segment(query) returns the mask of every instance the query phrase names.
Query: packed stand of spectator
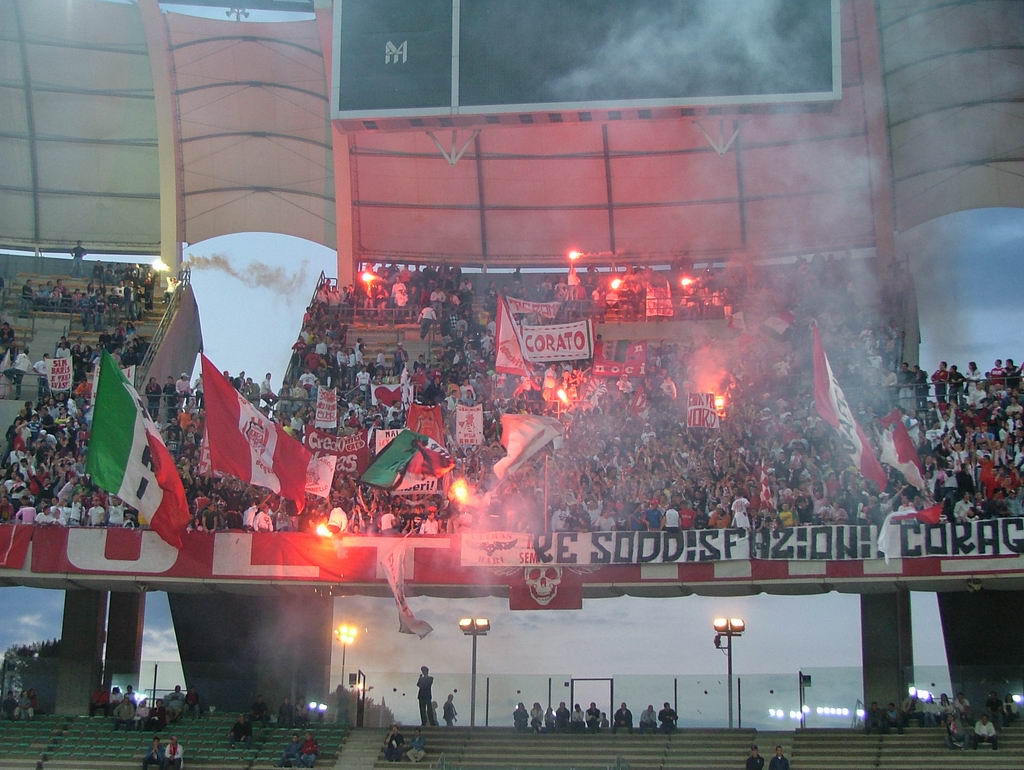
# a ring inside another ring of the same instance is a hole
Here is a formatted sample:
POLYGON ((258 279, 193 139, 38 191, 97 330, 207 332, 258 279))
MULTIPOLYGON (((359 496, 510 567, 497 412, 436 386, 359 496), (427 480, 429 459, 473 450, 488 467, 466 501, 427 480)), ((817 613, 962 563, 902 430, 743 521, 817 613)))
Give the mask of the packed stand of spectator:
MULTIPOLYGON (((589 364, 553 364, 532 381, 494 373, 494 292, 477 298, 458 270, 379 270, 369 285, 407 284, 405 305, 435 311, 435 357, 411 359, 400 345, 369 360, 335 310, 346 305, 346 294, 324 281, 307 312, 286 381, 277 389, 269 372, 259 383, 243 372, 231 378, 235 388, 299 439, 310 428, 319 388, 339 388, 341 433, 405 425, 403 402, 373 404, 370 391, 379 382, 405 383, 420 403, 443 404, 450 419, 457 404, 484 405, 484 443, 478 447, 452 447, 460 462, 453 475, 467 479, 475 494, 464 504, 441 495, 408 499, 366 486, 339 472, 329 500, 311 497, 300 516, 289 503, 238 481, 197 474, 203 419, 202 382, 186 376, 147 383, 143 393, 179 466, 197 529, 308 530, 327 520, 345 532, 437 534, 475 528, 530 531, 738 527, 759 528, 818 523, 880 523, 905 486, 894 470, 887 490, 876 490, 853 469, 831 430, 816 416, 812 396, 810 319, 818 318, 833 368, 866 431, 875 432, 876 420, 898 403, 910 408, 904 420, 919 439, 928 479, 956 517, 1020 513, 1019 370, 970 384, 948 407, 918 397, 901 372, 901 337, 894 323, 881 321, 880 301, 848 262, 821 259, 788 266, 744 270, 742 311, 751 319, 785 310, 793 322, 780 333, 750 328, 728 339, 648 344, 645 376, 598 380, 588 375, 589 364), (495 488, 491 467, 505 453, 499 443, 500 417, 507 412, 557 413, 565 424, 566 442, 548 463, 548 518, 544 516, 545 482, 536 462, 495 488), (685 393, 712 391, 725 397, 727 414, 717 431, 685 428, 685 393), (771 501, 761 500, 762 467, 771 491, 771 501), (567 390, 568 409, 554 394, 567 390)), ((91 487, 81 475, 89 404, 89 374, 96 352, 75 357, 75 397, 26 407, 10 431, 5 480, 8 492, 0 518, 81 525, 132 523, 132 512, 91 487)))

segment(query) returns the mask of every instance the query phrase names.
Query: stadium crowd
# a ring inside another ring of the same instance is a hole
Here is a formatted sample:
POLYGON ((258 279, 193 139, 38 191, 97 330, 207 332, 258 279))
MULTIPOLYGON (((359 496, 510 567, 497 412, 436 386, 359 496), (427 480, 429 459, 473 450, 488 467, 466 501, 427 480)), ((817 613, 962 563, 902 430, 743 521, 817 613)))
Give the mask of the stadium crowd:
MULTIPOLYGON (((407 402, 377 403, 370 391, 380 382, 402 383, 419 403, 443 405, 450 419, 457 404, 483 405, 484 435, 480 446, 449 446, 459 462, 452 476, 464 478, 472 491, 468 500, 396 496, 337 473, 329 498, 309 497, 300 515, 291 504, 236 480, 202 475, 197 470, 204 417, 201 378, 150 379, 142 393, 176 460, 191 505, 193 529, 309 530, 328 520, 346 532, 439 534, 470 528, 530 531, 729 527, 758 528, 824 523, 880 523, 902 491, 920 508, 931 495, 944 503, 949 520, 1022 514, 1020 471, 1024 458, 1020 368, 998 361, 989 371, 942 365, 931 377, 901 362, 901 335, 881 311, 887 301, 848 260, 818 258, 783 267, 745 268, 742 276, 716 276, 716 285, 736 287, 732 331, 687 341, 647 343, 644 375, 595 378, 588 362, 552 364, 534 379, 494 373, 496 290, 492 284, 481 296, 457 267, 417 269, 378 267, 364 283, 383 302, 411 308, 431 349, 413 360, 400 344, 371 354, 345 321, 344 309, 372 299, 323 280, 305 315, 286 378, 277 388, 269 372, 259 383, 243 371, 230 379, 239 392, 300 439, 311 428, 318 388, 338 388, 340 433, 404 426, 407 402), (927 494, 909 490, 895 470, 885 491, 862 479, 813 408, 810 323, 817 318, 833 368, 864 430, 874 434, 878 418, 897 406, 922 456, 927 494), (490 468, 504 453, 499 436, 502 413, 556 414, 565 426, 565 443, 551 454, 545 477, 540 461, 528 465, 497 486, 490 468), (723 397, 726 412, 717 429, 686 428, 686 393, 711 392, 723 397)), ((76 526, 133 526, 135 513, 90 484, 84 473, 94 365, 100 349, 62 341, 53 355, 71 356, 75 381, 71 396, 45 393, 25 405, 7 432, 0 520, 76 526)), ((134 337, 126 327, 105 335, 99 344, 127 365, 137 360, 134 337)), ((548 279, 524 288, 524 296, 558 302, 560 283, 548 279)), ((606 280, 607 274, 587 273, 580 285, 606 280)))

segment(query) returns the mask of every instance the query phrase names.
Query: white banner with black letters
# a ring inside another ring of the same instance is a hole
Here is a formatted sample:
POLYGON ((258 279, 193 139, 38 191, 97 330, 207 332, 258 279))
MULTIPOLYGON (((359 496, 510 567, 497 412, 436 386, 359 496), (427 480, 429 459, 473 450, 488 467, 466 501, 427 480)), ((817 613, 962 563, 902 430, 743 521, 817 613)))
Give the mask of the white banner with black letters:
MULTIPOLYGON (((846 561, 884 558, 877 550, 877 526, 820 525, 751 532, 739 529, 686 530, 681 532, 642 531, 588 532, 563 532, 540 535, 506 532, 463 534, 461 541, 461 565, 466 566, 518 566, 534 564, 584 565, 667 563, 694 563, 746 559, 846 561)), ((1013 556, 1024 554, 1024 518, 1006 518, 965 523, 928 525, 917 521, 900 524, 900 552, 890 558, 939 557, 943 558, 1013 556)))

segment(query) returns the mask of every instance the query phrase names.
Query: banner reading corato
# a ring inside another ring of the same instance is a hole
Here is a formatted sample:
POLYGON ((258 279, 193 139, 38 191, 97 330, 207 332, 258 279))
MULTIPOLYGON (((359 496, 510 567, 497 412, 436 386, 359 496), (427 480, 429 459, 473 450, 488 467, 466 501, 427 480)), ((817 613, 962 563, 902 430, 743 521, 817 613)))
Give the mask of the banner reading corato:
POLYGON ((567 324, 532 326, 522 326, 523 353, 526 360, 533 363, 584 359, 591 358, 593 354, 593 333, 590 319, 567 324))
POLYGON ((48 360, 48 365, 47 376, 49 389, 54 392, 68 391, 71 387, 72 379, 72 362, 70 358, 54 358, 48 360))
POLYGON ((314 452, 338 456, 337 465, 337 472, 349 475, 360 475, 369 467, 370 455, 368 441, 368 431, 363 430, 351 435, 343 436, 338 436, 314 429, 310 429, 305 435, 305 445, 314 452))
POLYGON ((561 302, 541 302, 531 301, 510 297, 505 297, 508 304, 509 311, 513 313, 535 313, 544 318, 553 319, 556 317, 561 306, 561 302))
POLYGON ((320 388, 317 395, 316 410, 314 425, 318 428, 336 428, 338 421, 338 412, 337 393, 336 389, 332 389, 320 388))

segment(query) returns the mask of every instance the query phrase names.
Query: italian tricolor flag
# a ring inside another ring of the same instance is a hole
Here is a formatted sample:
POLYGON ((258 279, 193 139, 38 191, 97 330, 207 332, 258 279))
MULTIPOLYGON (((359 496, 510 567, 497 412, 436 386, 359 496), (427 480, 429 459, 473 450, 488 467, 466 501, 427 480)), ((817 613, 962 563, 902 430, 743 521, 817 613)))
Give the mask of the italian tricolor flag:
POLYGON ((147 524, 171 545, 181 548, 181 535, 191 518, 182 483, 173 460, 160 435, 159 430, 146 411, 143 400, 108 353, 102 353, 87 460, 87 471, 96 485, 114 494, 127 504, 138 510, 140 523, 147 524))

